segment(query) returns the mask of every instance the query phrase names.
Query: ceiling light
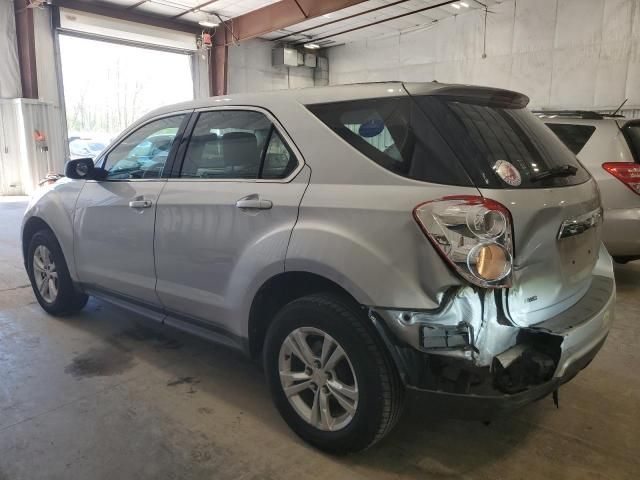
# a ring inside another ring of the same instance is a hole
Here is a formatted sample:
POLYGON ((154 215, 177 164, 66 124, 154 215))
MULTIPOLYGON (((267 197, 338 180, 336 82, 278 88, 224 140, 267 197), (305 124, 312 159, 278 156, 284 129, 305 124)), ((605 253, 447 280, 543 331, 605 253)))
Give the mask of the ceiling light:
POLYGON ((460 5, 454 3, 450 5, 452 6, 452 7, 456 9, 460 9, 461 8, 460 5))
POLYGON ((460 2, 460 4, 462 7, 469 8, 469 4, 465 2, 460 2))
POLYGON ((331 18, 331 14, 325 14, 321 16, 325 17, 323 18, 331 18))
POLYGON ((218 26, 219 24, 220 23, 209 20, 201 20, 197 23, 201 26, 208 28, 213 28, 218 26))
POLYGON ((321 47, 317 44, 313 43, 306 43, 308 44, 304 44, 304 48, 311 49, 318 49, 321 47))

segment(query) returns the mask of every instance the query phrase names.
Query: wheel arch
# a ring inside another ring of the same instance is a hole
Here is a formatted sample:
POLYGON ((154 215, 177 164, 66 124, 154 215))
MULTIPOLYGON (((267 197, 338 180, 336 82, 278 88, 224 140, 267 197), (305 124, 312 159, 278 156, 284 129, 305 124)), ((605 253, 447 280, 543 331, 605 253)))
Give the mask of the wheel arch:
POLYGON ((321 275, 303 271, 287 271, 278 274, 265 281, 254 296, 249 312, 248 329, 249 355, 254 358, 258 357, 262 351, 263 345, 267 330, 277 312, 288 303, 300 297, 319 292, 330 292, 341 297, 358 308, 362 306, 351 293, 337 283, 321 275))
POLYGON ((44 230, 49 230, 55 237, 55 233, 48 223, 41 218, 36 216, 33 216, 27 219, 22 229, 22 247, 23 259, 26 267, 28 252, 29 244, 33 235, 39 231, 44 230))

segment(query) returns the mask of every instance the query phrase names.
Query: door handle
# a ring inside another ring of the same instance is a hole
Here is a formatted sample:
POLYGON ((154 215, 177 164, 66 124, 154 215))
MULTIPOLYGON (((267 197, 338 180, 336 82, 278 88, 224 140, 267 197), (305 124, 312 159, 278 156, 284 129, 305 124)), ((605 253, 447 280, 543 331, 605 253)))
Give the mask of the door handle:
POLYGON ((150 208, 152 205, 152 201, 148 200, 135 200, 129 202, 129 206, 130 208, 139 209, 150 208))
POLYGON ((265 199, 261 199, 256 196, 251 196, 240 199, 236 203, 236 207, 243 209, 258 209, 262 210, 271 209, 273 205, 271 201, 265 199))

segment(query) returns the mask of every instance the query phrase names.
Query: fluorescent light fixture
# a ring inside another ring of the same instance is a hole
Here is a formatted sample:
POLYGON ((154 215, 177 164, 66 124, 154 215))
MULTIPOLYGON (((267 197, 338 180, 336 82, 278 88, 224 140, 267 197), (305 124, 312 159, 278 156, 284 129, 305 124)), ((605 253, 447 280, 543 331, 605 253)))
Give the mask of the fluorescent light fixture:
POLYGON ((460 5, 454 3, 450 5, 452 6, 452 7, 456 9, 460 9, 461 8, 460 5))
POLYGON ((308 44, 304 44, 304 48, 311 49, 318 49, 321 47, 317 44, 313 43, 306 43, 308 44))
POLYGON ((465 2, 460 2, 460 4, 462 7, 469 8, 469 4, 465 2))
POLYGON ((201 26, 208 28, 213 28, 218 26, 219 24, 220 23, 209 20, 201 20, 197 23, 201 26))

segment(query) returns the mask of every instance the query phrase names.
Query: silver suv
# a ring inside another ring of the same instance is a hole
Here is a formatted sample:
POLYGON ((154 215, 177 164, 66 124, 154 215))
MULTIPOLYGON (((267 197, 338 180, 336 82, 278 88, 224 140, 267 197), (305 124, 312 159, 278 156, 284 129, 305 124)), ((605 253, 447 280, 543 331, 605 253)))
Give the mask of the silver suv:
POLYGON ((505 90, 431 83, 380 83, 222 97, 175 105, 152 112, 127 130, 95 160, 80 159, 67 162, 66 177, 36 193, 25 215, 22 234, 25 263, 39 304, 54 316, 79 311, 91 294, 163 323, 221 342, 262 360, 275 405, 291 428, 302 438, 325 451, 339 453, 364 449, 386 435, 399 417, 406 393, 420 391, 429 409, 442 402, 448 409, 483 416, 524 405, 556 391, 590 362, 604 342, 612 321, 615 290, 611 259, 601 243, 601 204, 596 184, 572 153, 526 108, 528 97, 505 90), (147 146, 173 136, 169 148, 152 153, 147 146))
POLYGON ((618 116, 609 116, 587 111, 542 111, 537 114, 582 162, 597 182, 600 189, 604 211, 603 241, 609 252, 617 262, 623 263, 640 258, 640 120, 628 120, 618 116))

